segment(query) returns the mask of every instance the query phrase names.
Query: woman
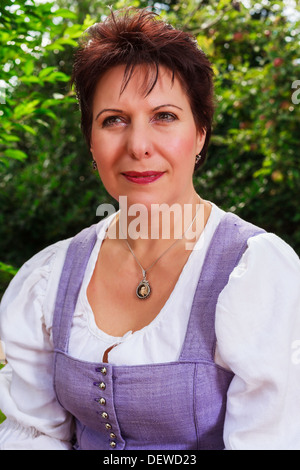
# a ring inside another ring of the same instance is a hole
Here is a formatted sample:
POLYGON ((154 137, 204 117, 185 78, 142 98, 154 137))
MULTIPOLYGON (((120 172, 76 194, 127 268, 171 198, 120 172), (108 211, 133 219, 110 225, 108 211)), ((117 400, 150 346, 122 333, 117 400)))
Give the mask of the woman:
POLYGON ((43 250, 26 263, 12 281, 3 298, 0 315, 1 337, 6 347, 7 364, 0 374, 0 408, 8 418, 0 428, 0 448, 5 449, 300 449, 299 368, 293 354, 300 338, 300 262, 294 251, 279 238, 224 212, 212 203, 199 197, 193 186, 193 171, 204 161, 210 136, 213 113, 212 70, 207 58, 190 36, 167 25, 150 12, 130 9, 113 15, 88 30, 76 55, 73 75, 82 115, 82 128, 104 186, 120 204, 120 210, 71 239, 61 241, 43 250))

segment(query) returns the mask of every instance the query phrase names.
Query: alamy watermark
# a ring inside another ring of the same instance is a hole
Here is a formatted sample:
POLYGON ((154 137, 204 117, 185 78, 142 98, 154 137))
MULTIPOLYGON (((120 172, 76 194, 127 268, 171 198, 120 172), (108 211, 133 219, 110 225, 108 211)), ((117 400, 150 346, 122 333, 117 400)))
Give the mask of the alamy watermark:
POLYGON ((6 95, 7 85, 5 81, 0 79, 0 105, 2 104, 6 104, 6 95))
MULTIPOLYGON (((129 238, 134 240, 141 239, 170 239, 178 240, 183 238, 186 240, 185 247, 188 250, 192 250, 195 245, 195 240, 198 235, 203 233, 205 222, 205 204, 199 202, 196 207, 196 212, 193 204, 184 204, 183 206, 176 202, 170 206, 166 203, 160 204, 151 204, 150 210, 143 204, 139 203, 133 204, 128 207, 127 196, 120 196, 119 202, 120 210, 119 221, 120 231, 117 235, 117 227, 114 223, 109 231, 109 238, 116 239, 124 239, 129 238)), ((100 204, 96 211, 96 215, 102 217, 106 215, 108 217, 113 215, 116 211, 115 207, 111 204, 100 204)), ((201 247, 197 244, 198 249, 201 247)))
POLYGON ((292 89, 296 89, 295 90, 292 94, 292 103, 295 104, 299 104, 300 102, 300 80, 295 80, 292 84, 292 89))
POLYGON ((6 103, 6 88, 2 86, 0 86, 0 105, 6 103))
POLYGON ((294 340, 292 343, 291 347, 293 350, 293 351, 291 355, 291 360, 294 365, 299 365, 300 363, 300 340, 294 340))

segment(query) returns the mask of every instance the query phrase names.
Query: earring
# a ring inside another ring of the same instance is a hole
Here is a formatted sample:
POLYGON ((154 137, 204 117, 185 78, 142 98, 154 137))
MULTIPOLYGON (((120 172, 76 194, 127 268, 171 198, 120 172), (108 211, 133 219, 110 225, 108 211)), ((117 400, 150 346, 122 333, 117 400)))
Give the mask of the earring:
POLYGON ((93 158, 92 164, 93 170, 97 170, 97 163, 93 158))
POLYGON ((196 157, 195 162, 195 164, 198 164, 199 163, 201 159, 201 155, 199 153, 196 157))

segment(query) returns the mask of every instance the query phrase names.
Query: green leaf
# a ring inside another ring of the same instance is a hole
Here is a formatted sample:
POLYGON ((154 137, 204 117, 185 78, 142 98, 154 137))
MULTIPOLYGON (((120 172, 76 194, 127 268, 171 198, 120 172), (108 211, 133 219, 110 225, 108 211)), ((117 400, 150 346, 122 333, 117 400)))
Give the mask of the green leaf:
POLYGON ((24 70, 26 76, 30 76, 32 73, 34 69, 35 65, 34 61, 30 60, 28 60, 24 65, 23 71, 24 70))
POLYGON ((41 84, 42 82, 40 78, 36 76, 30 75, 32 76, 24 76, 19 78, 20 81, 25 84, 30 84, 34 83, 37 84, 41 84))
POLYGON ((44 81, 55 83, 56 81, 60 81, 67 82, 70 80, 70 77, 62 72, 56 71, 58 72, 52 72, 51 74, 44 78, 44 81))
POLYGON ((27 154, 20 150, 14 149, 6 149, 5 151, 4 149, 4 154, 6 157, 21 161, 23 161, 27 158, 27 154))
POLYGON ((37 133, 35 129, 30 126, 25 124, 21 124, 21 126, 25 132, 27 132, 31 134, 32 135, 36 135, 37 133))
POLYGON ((76 20, 77 18, 77 17, 76 13, 69 11, 71 10, 61 8, 61 9, 56 10, 54 16, 57 17, 61 17, 63 18, 76 20))
POLYGON ((20 141, 20 138, 18 136, 10 134, 4 134, 1 136, 4 141, 9 142, 16 142, 20 141))
POLYGON ((19 104, 14 110, 14 118, 17 120, 21 118, 22 117, 30 115, 36 108, 39 105, 40 101, 39 99, 36 99, 31 101, 19 104))
POLYGON ((18 269, 13 267, 13 266, 5 264, 6 263, 0 262, 0 271, 6 272, 12 275, 15 275, 18 271, 18 269))
POLYGON ((57 70, 57 68, 53 66, 49 66, 51 67, 47 67, 43 69, 39 72, 39 75, 38 75, 40 79, 42 79, 50 75, 53 71, 57 70))

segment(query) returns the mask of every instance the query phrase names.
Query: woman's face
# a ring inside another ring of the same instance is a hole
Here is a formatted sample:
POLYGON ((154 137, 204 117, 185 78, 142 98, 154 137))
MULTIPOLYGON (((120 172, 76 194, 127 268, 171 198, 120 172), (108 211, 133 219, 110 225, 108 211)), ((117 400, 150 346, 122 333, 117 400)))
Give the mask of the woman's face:
POLYGON ((145 69, 141 66, 137 67, 124 92, 120 94, 125 67, 117 66, 106 72, 97 85, 93 103, 93 120, 91 136, 91 149, 93 157, 97 163, 99 174, 106 189, 112 197, 119 201, 119 196, 127 196, 128 205, 137 203, 146 205, 167 203, 167 204, 192 202, 195 193, 193 185, 193 174, 196 156, 204 146, 205 136, 196 127, 188 98, 177 78, 172 83, 170 70, 160 66, 158 81, 149 95, 145 97, 144 87, 145 83, 145 69))

